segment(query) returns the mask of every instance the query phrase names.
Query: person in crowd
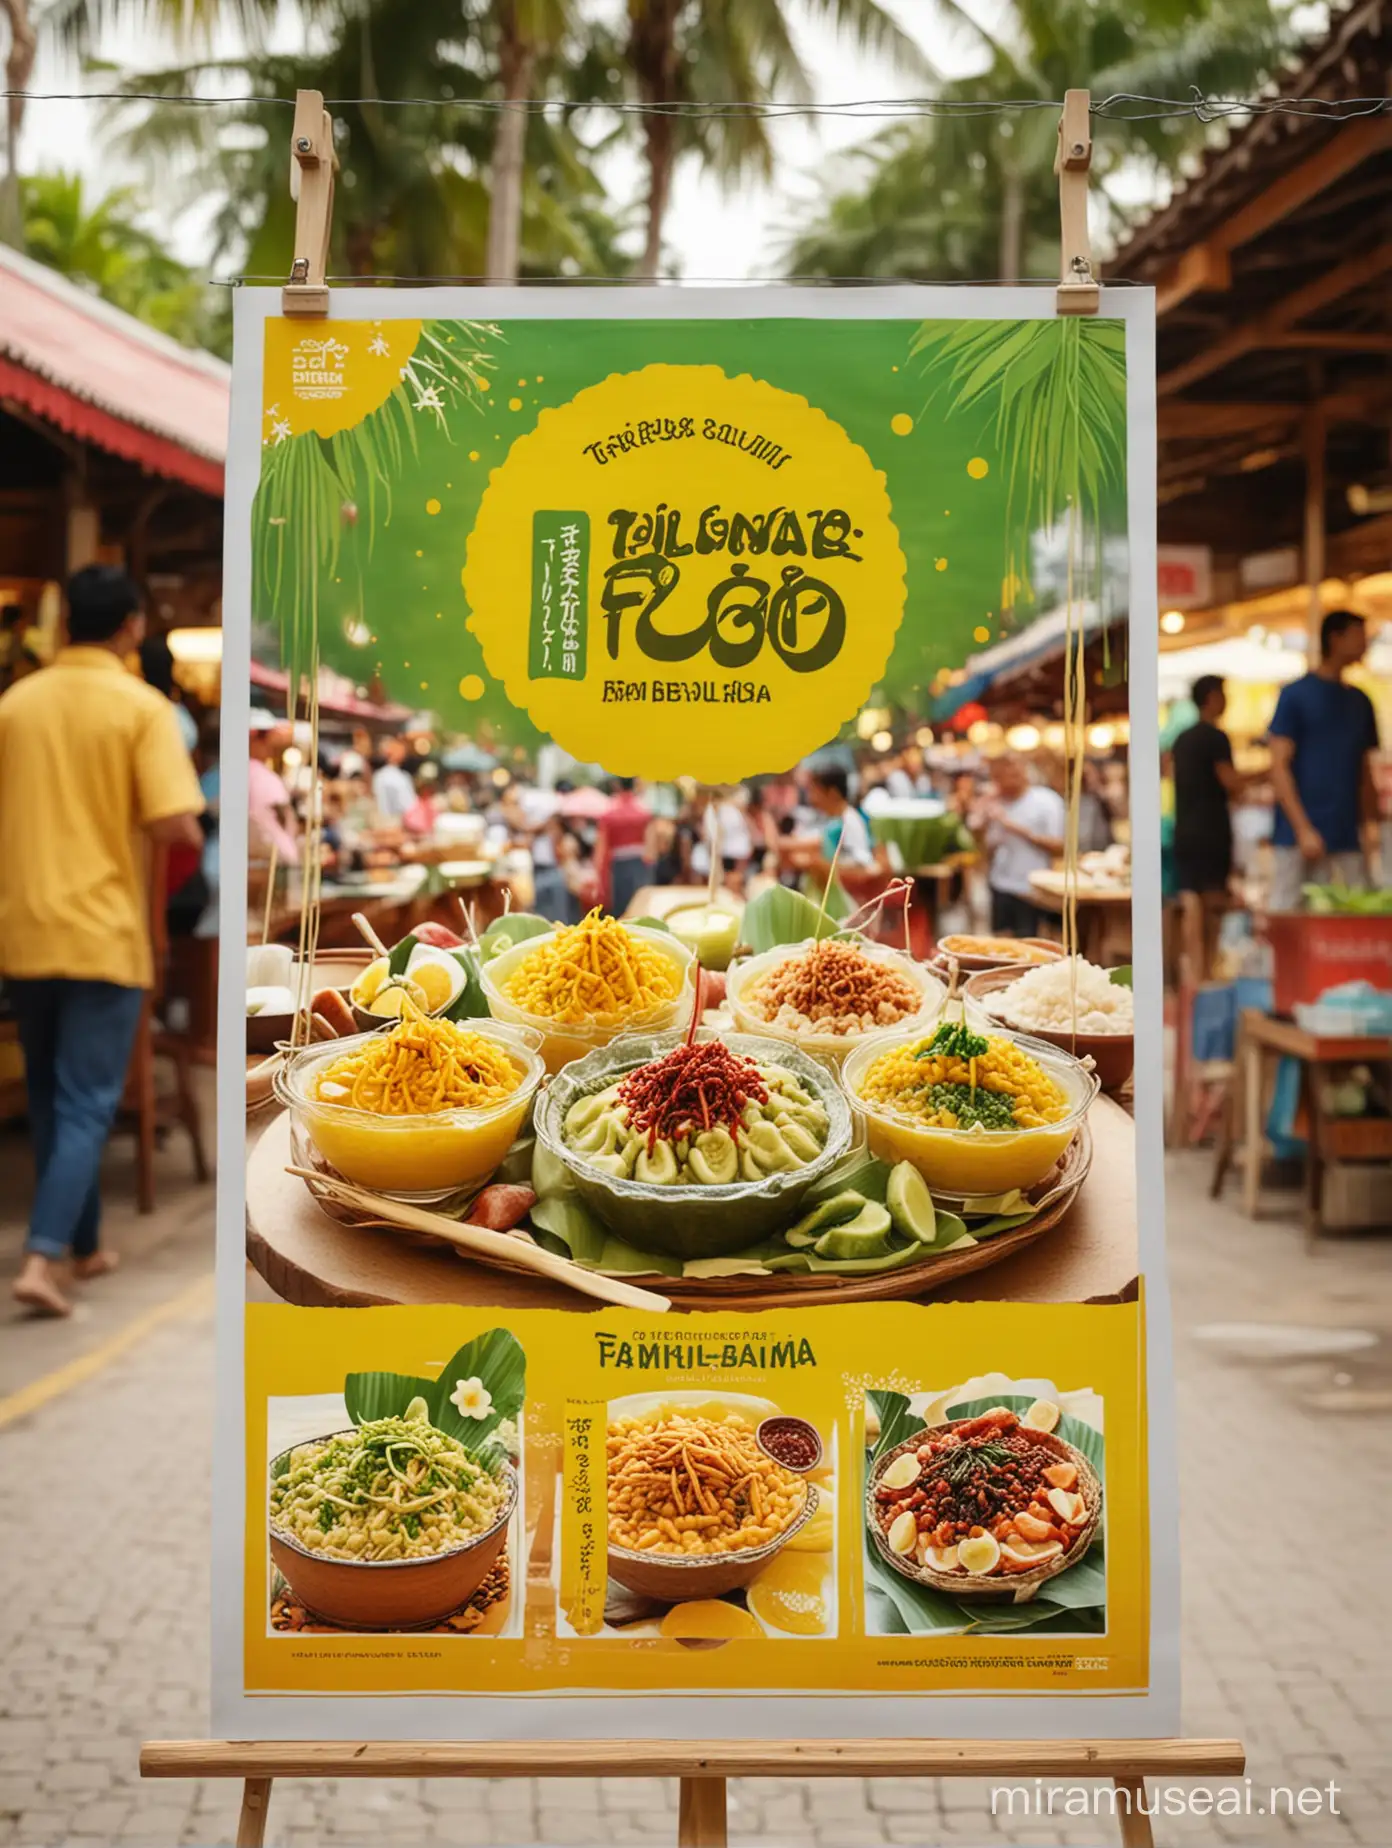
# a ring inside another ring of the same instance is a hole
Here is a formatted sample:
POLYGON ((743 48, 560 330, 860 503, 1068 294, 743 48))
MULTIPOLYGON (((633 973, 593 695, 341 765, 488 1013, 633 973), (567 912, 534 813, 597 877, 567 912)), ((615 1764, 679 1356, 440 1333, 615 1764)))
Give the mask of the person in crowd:
POLYGON ((850 799, 848 774, 841 764, 831 763, 817 766, 808 772, 806 787, 808 801, 822 822, 815 836, 792 836, 782 844, 780 857, 784 865, 809 874, 818 885, 824 885, 835 857, 839 868, 870 870, 876 865, 876 856, 868 825, 859 808, 850 799))
POLYGON ((426 839, 434 834, 438 817, 437 786, 435 777, 426 777, 423 773, 415 779, 415 800, 402 818, 403 831, 418 839, 426 839))
POLYGON ((1190 692, 1198 716, 1195 723, 1175 737, 1171 750, 1174 803, 1173 853, 1177 892, 1196 895, 1201 908, 1202 974, 1212 969, 1233 870, 1233 833, 1230 804, 1242 792, 1246 780, 1234 767, 1231 743, 1220 724, 1227 705, 1224 681, 1216 675, 1201 675, 1190 692))
POLYGON ((599 818, 596 837, 595 867, 600 883, 601 901, 615 916, 621 916, 634 895, 643 885, 651 883, 651 868, 645 856, 645 844, 653 813, 637 794, 634 778, 620 778, 612 785, 608 810, 599 818))
POLYGON ((380 749, 381 761, 373 776, 373 795, 381 820, 388 827, 400 828, 417 800, 416 788, 410 775, 404 767, 408 749, 403 739, 391 737, 383 740, 380 749))
POLYGON ((1347 682, 1344 675, 1367 651, 1367 629, 1362 617, 1342 608, 1326 614, 1321 625, 1319 666, 1282 689, 1270 728, 1271 774, 1277 805, 1274 833, 1274 867, 1269 907, 1273 912, 1298 909, 1305 883, 1366 887, 1370 879, 1363 838, 1373 843, 1379 817, 1371 761, 1379 743, 1374 707, 1365 692, 1347 682))
POLYGON ((1102 774, 1097 761, 1087 757, 1082 763, 1078 818, 1078 850, 1080 854, 1105 851, 1113 842, 1114 834, 1111 815, 1104 797, 1102 774))
POLYGON ((982 835, 990 857, 988 874, 992 930, 1016 936, 1037 936, 1043 919, 1031 893, 1030 874, 1051 868, 1054 858, 1063 851, 1066 817, 1063 797, 1046 785, 1033 782, 1025 760, 1016 753, 1006 753, 991 764, 991 792, 979 809, 972 831, 982 835))
POLYGON ((98 564, 75 573, 67 588, 67 643, 50 666, 19 682, 0 699, 0 960, 23 1051, 37 1179, 22 1267, 11 1288, 16 1299, 34 1314, 63 1317, 71 1311, 63 1270, 88 1280, 114 1267, 116 1255, 100 1249, 100 1161, 124 1086, 145 992, 154 982, 142 838, 158 847, 202 850, 199 782, 169 702, 122 666, 143 637, 144 621, 138 589, 122 570, 98 564))
MULTIPOLYGON (((207 891, 201 868, 202 851, 178 846, 169 850, 165 869, 166 889, 166 924, 170 937, 191 935, 207 904, 207 891)), ((167 638, 161 634, 147 634, 138 646, 137 655, 143 680, 169 701, 183 741, 191 755, 197 751, 199 739, 197 723, 185 704, 174 677, 173 655, 167 638)))
POLYGON ((291 740, 291 728, 263 709, 253 708, 250 715, 248 788, 249 846, 253 855, 269 857, 273 849, 281 866, 297 864, 300 856, 297 822, 289 789, 274 765, 291 740))
POLYGON ((918 793, 916 782, 908 762, 908 753, 888 760, 883 781, 883 786, 888 796, 896 800, 913 799, 918 793))
POLYGON ((698 881, 705 882, 710 876, 712 840, 727 885, 734 891, 742 891, 745 873, 753 851, 753 841, 746 809, 741 802, 743 790, 711 789, 702 791, 693 805, 693 832, 690 864, 692 873, 698 881))

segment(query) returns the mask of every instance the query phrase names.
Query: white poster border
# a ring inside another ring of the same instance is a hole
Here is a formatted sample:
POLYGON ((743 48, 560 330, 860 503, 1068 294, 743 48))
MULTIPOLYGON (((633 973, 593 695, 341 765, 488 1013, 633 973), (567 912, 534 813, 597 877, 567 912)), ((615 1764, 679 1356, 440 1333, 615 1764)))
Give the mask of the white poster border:
MULTIPOLYGON (((1170 1306, 1164 1244, 1163 1013, 1159 815, 1155 338, 1153 290, 1115 287, 1103 290, 1100 314, 1126 324, 1128 458, 1130 787, 1132 839, 1138 1259, 1144 1286, 1149 1505, 1150 1686, 1147 1692, 1004 1697, 939 1691, 784 1693, 762 1687, 741 1694, 641 1695, 596 1692, 259 1695, 243 1693, 243 1606, 245 1530, 244 1374, 246 1125, 241 1075, 246 1055, 243 957, 222 955, 218 999, 217 1287, 212 1562, 212 1731, 228 1739, 477 1740, 787 1738, 1108 1738, 1173 1736, 1180 1730, 1178 1484, 1170 1306), (751 1698, 759 1701, 757 1734, 751 1733, 751 1698)), ((1048 319, 1055 315, 1053 287, 906 286, 830 290, 812 287, 620 287, 576 284, 500 289, 451 287, 334 289, 330 320, 427 319, 1048 319)), ((220 936, 226 949, 246 942, 247 796, 251 649, 251 511, 260 470, 264 323, 282 313, 278 287, 237 290, 224 545, 220 936)))

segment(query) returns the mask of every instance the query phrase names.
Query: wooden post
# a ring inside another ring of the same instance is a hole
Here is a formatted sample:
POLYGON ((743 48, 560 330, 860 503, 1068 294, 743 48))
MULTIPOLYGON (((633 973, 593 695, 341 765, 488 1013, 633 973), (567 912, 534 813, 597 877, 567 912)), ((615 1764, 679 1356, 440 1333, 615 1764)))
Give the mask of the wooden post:
POLYGON ((323 106, 322 92, 301 89, 297 94, 291 141, 291 193, 296 202, 295 242, 289 281, 282 289, 282 313, 287 316, 320 317, 328 314, 329 299, 326 274, 333 205, 335 163, 332 119, 323 106))
POLYGON ((268 1777, 249 1777, 243 1783, 243 1794, 236 1835, 236 1848, 263 1848, 269 1798, 273 1780, 268 1777))
POLYGON ((1093 271, 1088 215, 1088 176, 1091 161, 1090 92, 1084 88, 1067 90, 1059 124, 1055 171, 1059 180, 1061 240, 1060 283, 1055 297, 1058 314, 1097 315, 1100 303, 1100 290, 1093 271))
POLYGON ((1304 563, 1308 594, 1307 627, 1307 653, 1310 667, 1317 667, 1320 659, 1320 630, 1323 614, 1321 586, 1326 570, 1326 416, 1317 387, 1304 415, 1302 438, 1305 473, 1304 527, 1304 563))
POLYGON ((1117 1814, 1123 1848, 1153 1848, 1153 1835, 1150 1816, 1145 1807, 1145 1783, 1142 1777, 1118 1775, 1112 1779, 1118 1797, 1117 1814))
POLYGON ((727 1848, 727 1828, 726 1779, 712 1777, 682 1777, 679 1783, 678 1848, 727 1848))

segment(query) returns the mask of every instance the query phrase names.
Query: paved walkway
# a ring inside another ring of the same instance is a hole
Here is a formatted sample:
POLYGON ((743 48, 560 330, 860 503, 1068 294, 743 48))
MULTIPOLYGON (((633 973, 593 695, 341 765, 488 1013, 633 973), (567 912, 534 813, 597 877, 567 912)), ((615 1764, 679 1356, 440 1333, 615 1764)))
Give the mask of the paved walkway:
MULTIPOLYGON (((1387 1650, 1392 1604, 1384 1561, 1392 1507, 1392 1238, 1336 1241, 1307 1256, 1291 1215, 1254 1226, 1204 1198, 1205 1157, 1173 1163, 1170 1195, 1179 1383, 1186 1729, 1245 1737, 1256 1786, 1338 1784, 1338 1816, 1157 1821, 1159 1842, 1387 1843, 1392 1832, 1392 1673, 1387 1650), (1253 1356, 1232 1323, 1372 1330, 1379 1343, 1352 1358, 1253 1356)), ((142 1227, 114 1212, 115 1241, 140 1252, 120 1275, 86 1293, 84 1318, 56 1329, 5 1326, 0 1348, 0 1546, 6 1594, 0 1608, 0 1845, 137 1842, 159 1848, 232 1839, 236 1797, 227 1785, 139 1784, 134 1765, 142 1736, 200 1736, 206 1729, 212 1322, 207 1284, 212 1196, 181 1185, 182 1151, 162 1158, 162 1213, 142 1227)), ((659 1782, 286 1784, 274 1795, 269 1839, 290 1848, 313 1844, 658 1844, 675 1841, 674 1792, 659 1782)), ((856 1848, 879 1843, 1116 1841, 1114 1823, 990 1819, 985 1786, 924 1780, 818 1783, 764 1780, 732 1785, 732 1842, 856 1848)), ((9 1267, 24 1187, 17 1144, 0 1144, 0 1258, 9 1267)), ((112 1159, 112 1197, 130 1184, 120 1152, 112 1159)))

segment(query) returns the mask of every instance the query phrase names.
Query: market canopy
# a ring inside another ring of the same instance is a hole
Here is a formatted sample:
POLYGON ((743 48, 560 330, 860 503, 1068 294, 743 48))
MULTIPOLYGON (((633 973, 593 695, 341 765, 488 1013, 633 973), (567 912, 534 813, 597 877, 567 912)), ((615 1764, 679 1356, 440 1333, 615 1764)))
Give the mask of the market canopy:
POLYGON ((187 349, 15 250, 0 244, 0 402, 162 477, 221 497, 227 440, 230 368, 212 355, 187 349))

